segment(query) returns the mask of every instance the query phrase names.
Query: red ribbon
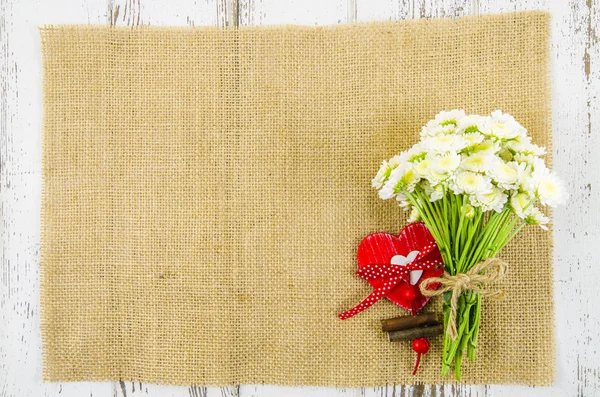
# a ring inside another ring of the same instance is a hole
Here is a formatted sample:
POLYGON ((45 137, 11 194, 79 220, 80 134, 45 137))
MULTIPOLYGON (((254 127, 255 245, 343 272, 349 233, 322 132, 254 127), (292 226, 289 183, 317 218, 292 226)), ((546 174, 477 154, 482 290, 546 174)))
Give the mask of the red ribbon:
POLYGON ((358 276, 367 281, 371 281, 376 287, 374 291, 358 305, 345 312, 338 314, 338 317, 342 320, 349 318, 365 310, 387 295, 391 291, 402 282, 408 282, 410 272, 417 270, 426 270, 435 269, 443 262, 435 260, 423 260, 429 252, 421 252, 418 256, 412 263, 403 266, 392 264, 373 264, 367 265, 359 269, 356 273, 358 276))

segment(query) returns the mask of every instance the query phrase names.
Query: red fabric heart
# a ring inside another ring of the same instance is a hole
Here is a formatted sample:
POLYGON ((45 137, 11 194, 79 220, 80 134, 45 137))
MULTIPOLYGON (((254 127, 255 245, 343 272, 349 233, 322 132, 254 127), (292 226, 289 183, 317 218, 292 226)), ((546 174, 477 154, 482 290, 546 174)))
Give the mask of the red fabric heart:
MULTIPOLYGON (((342 320, 353 316, 371 306, 383 297, 387 297, 392 302, 407 310, 417 312, 430 300, 421 294, 418 287, 424 279, 443 275, 443 262, 438 248, 431 234, 424 223, 413 223, 405 227, 398 236, 385 233, 378 233, 372 234, 363 239, 358 248, 358 269, 357 274, 371 284, 375 291, 354 308, 338 315, 342 320), (407 258, 412 251, 420 252, 411 263, 402 266, 391 263, 393 257, 401 255, 407 258), (409 284, 410 272, 415 270, 423 270, 421 277, 414 287, 409 284), (418 295, 414 301, 408 301, 405 297, 405 290, 412 288, 416 290, 418 295)), ((436 289, 439 285, 430 283, 429 289, 436 289)))

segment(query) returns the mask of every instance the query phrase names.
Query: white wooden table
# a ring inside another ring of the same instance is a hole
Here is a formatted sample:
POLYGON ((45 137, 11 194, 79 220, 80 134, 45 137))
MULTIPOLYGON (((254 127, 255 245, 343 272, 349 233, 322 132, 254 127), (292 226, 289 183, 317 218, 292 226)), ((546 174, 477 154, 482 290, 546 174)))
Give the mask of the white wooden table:
POLYGON ((600 0, 255 0, 0 0, 0 210, 2 271, 0 285, 0 397, 25 396, 189 396, 436 396, 600 396, 600 293, 600 240, 600 199, 597 192, 600 187, 600 44, 600 0), (288 24, 326 25, 359 21, 454 16, 513 11, 527 9, 549 10, 553 17, 552 51, 554 167, 567 181, 572 197, 571 205, 556 212, 555 233, 555 289, 557 336, 557 381, 553 388, 506 386, 392 386, 372 389, 294 388, 248 385, 220 388, 161 386, 128 382, 82 383, 42 383, 38 277, 39 273, 39 215, 41 184, 41 94, 40 47, 37 26, 45 24, 166 25, 218 25, 222 26, 288 24))

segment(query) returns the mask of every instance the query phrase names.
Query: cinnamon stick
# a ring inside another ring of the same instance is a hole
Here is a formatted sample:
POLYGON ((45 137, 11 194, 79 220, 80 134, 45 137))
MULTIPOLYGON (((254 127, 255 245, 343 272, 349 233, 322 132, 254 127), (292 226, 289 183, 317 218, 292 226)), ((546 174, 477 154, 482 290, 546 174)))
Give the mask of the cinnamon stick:
POLYGON ((443 334, 443 325, 441 324, 436 325, 426 326, 414 328, 409 329, 399 330, 388 332, 389 341, 392 342, 405 341, 409 341, 420 338, 425 337, 430 337, 443 334))
POLYGON ((382 331, 388 332, 391 331, 402 330, 416 327, 427 326, 435 325, 439 323, 436 313, 425 313, 415 316, 409 315, 390 319, 382 320, 382 331))

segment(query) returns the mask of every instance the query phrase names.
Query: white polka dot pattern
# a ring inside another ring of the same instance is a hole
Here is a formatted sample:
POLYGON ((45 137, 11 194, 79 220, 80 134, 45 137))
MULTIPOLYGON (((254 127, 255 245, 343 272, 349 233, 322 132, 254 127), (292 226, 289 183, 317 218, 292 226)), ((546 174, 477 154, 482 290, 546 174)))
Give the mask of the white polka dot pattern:
POLYGON ((404 266, 400 266, 389 264, 374 264, 368 265, 358 270, 356 274, 363 279, 367 281, 374 280, 378 280, 382 283, 379 287, 358 305, 351 309, 338 315, 341 320, 349 318, 367 309, 385 296, 402 282, 408 282, 408 278, 410 271, 419 270, 425 270, 434 269, 443 263, 432 260, 428 260, 420 261, 434 248, 429 246, 419 254, 413 263, 404 266))

